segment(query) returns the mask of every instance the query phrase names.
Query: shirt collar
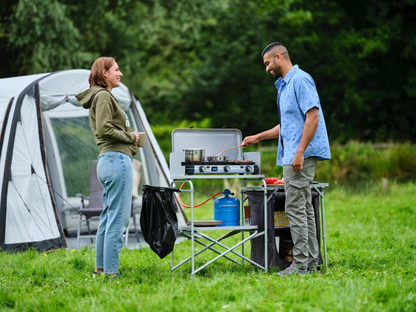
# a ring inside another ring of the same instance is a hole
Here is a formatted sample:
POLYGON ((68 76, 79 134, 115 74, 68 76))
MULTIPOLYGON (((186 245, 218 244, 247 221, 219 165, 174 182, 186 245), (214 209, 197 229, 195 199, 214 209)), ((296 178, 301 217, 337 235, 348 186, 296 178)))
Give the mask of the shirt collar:
POLYGON ((289 71, 284 78, 279 78, 274 84, 278 90, 283 82, 284 81, 287 85, 291 79, 294 75, 295 73, 298 69, 298 65, 294 65, 289 71))

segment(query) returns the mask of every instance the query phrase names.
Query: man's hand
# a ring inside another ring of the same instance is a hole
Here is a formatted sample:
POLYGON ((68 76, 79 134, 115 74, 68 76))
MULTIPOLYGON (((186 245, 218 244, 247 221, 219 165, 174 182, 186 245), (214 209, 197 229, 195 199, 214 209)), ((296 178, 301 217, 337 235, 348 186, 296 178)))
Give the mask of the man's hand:
POLYGON ((252 135, 254 136, 249 136, 245 138, 244 139, 241 145, 244 147, 249 146, 253 146, 251 145, 255 144, 259 142, 259 139, 257 139, 257 135, 252 135))
POLYGON ((316 131, 319 120, 318 109, 319 108, 315 107, 311 109, 306 113, 306 118, 303 131, 301 140, 298 147, 296 154, 292 162, 292 169, 296 172, 300 171, 303 167, 304 157, 304 152, 314 136, 316 131))
POLYGON ((135 136, 136 136, 136 140, 134 144, 134 145, 138 146, 137 145, 139 141, 139 134, 136 132, 134 132, 135 136))
POLYGON ((303 168, 304 158, 304 153, 298 151, 295 156, 292 162, 292 167, 293 171, 298 172, 303 168))
POLYGON ((280 125, 278 125, 273 128, 255 135, 249 136, 245 138, 241 144, 243 147, 250 146, 259 142, 260 141, 268 139, 278 138, 279 137, 279 133, 280 125))

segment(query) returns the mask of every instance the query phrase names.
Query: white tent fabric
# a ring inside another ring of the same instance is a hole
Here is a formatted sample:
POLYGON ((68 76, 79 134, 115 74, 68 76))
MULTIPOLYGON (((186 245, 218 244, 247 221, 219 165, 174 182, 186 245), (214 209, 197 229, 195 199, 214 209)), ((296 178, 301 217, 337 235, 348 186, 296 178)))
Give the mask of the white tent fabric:
POLYGON ((40 153, 37 152, 40 146, 37 120, 30 116, 36 116, 36 107, 34 99, 29 96, 25 96, 21 110, 25 112, 21 115, 22 122, 17 124, 11 170, 12 174, 12 178, 9 184, 7 198, 8 198, 7 207, 6 224, 15 224, 18 230, 10 226, 6 226, 6 236, 9 244, 15 244, 24 243, 28 241, 39 241, 59 237, 58 225, 54 219, 53 209, 47 184, 43 181, 47 181, 40 153), (30 154, 30 159, 26 156, 30 154), (14 221, 19 219, 19 223, 14 221))
MULTIPOLYGON (((88 124, 88 111, 81 107, 74 96, 89 88, 88 79, 89 71, 81 69, 10 78, 0 79, 0 117, 2 121, 0 141, 0 249, 7 251, 17 251, 33 248, 40 250, 48 250, 66 247, 66 242, 64 232, 69 233, 74 229, 74 218, 80 202, 75 193, 88 193, 90 161, 98 157, 98 151, 88 124)), ((146 132, 147 136, 146 146, 140 149, 136 158, 143 164, 141 181, 146 184, 161 186, 170 186, 170 179, 168 165, 150 127, 143 109, 138 101, 125 85, 113 90, 113 94, 127 114, 135 131, 146 132)), ((181 209, 178 213, 179 226, 184 225, 187 219, 181 209)))
POLYGON ((48 74, 38 74, 36 75, 32 75, 17 77, 0 79, 0 120, 3 120, 4 115, 7 105, 12 97, 17 95, 28 85, 32 82, 48 74))

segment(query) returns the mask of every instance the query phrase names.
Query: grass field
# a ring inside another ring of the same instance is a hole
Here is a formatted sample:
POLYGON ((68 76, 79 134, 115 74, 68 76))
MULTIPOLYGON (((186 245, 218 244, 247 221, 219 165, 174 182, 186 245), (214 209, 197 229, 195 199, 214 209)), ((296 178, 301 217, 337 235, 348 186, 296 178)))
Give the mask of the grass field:
MULTIPOLYGON (((225 260, 217 262, 205 269, 194 278, 190 278, 190 265, 185 265, 174 272, 170 272, 170 256, 161 260, 148 248, 137 250, 123 250, 121 256, 122 278, 113 280, 99 276, 94 278, 91 273, 94 267, 94 250, 83 249, 78 251, 64 250, 44 254, 31 251, 19 254, 0 253, 0 311, 210 311, 416 311, 416 183, 397 184, 392 182, 383 190, 381 183, 370 182, 357 186, 333 186, 326 190, 325 205, 328 255, 329 265, 321 275, 293 276, 281 278, 275 275, 276 269, 266 274, 247 263, 242 267, 225 260)), ((190 241, 185 241, 175 246, 175 256, 182 259, 190 253, 190 241)), ((197 220, 212 219, 213 210, 211 203, 205 208, 196 208, 197 220)), ((200 264, 213 255, 209 254, 197 258, 200 264)))

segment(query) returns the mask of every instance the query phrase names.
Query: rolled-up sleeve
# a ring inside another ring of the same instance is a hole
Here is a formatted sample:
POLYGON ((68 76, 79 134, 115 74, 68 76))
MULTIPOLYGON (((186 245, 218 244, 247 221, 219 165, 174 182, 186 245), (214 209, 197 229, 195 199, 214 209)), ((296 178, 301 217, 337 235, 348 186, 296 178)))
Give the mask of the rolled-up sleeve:
POLYGON ((320 108, 320 102, 318 93, 317 93, 315 84, 313 80, 305 76, 295 81, 295 90, 298 102, 299 107, 304 115, 311 109, 315 107, 320 108))

